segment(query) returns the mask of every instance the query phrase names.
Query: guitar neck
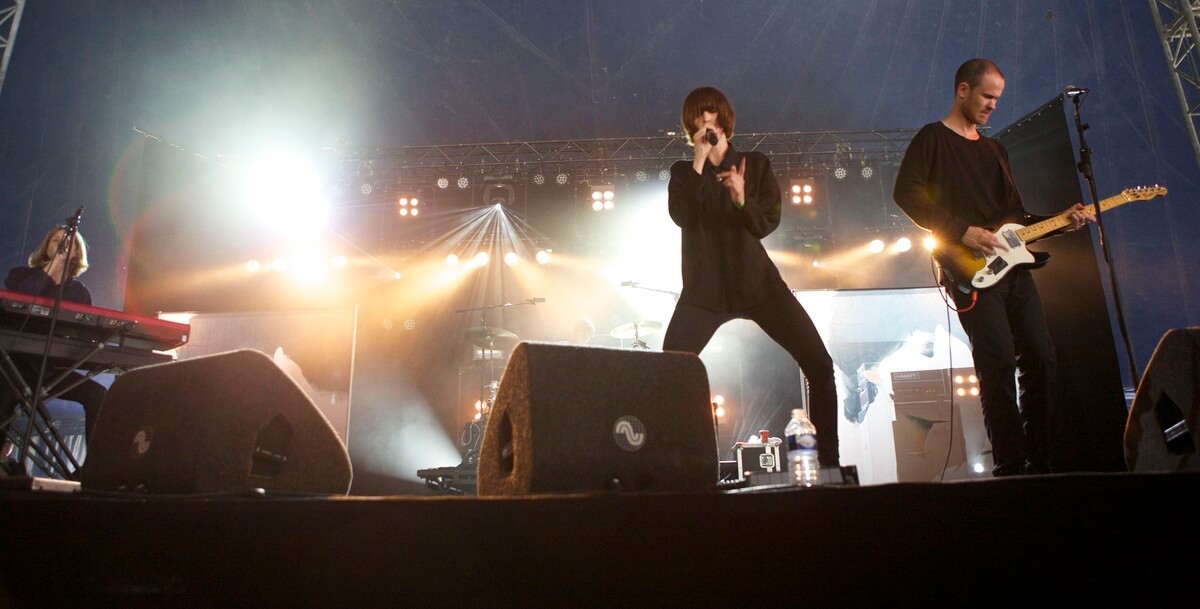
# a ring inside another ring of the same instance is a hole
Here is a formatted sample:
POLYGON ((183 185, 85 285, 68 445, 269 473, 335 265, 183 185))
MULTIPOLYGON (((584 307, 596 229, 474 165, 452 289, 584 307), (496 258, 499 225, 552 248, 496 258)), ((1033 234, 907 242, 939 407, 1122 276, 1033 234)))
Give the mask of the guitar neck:
MULTIPOLYGON (((1029 242, 1070 225, 1069 212, 1064 213, 1040 222, 1029 225, 1016 232, 1023 242, 1029 242)), ((1132 201, 1122 193, 1102 200, 1098 203, 1102 212, 1132 201)), ((1087 205, 1083 210, 1088 213, 1095 213, 1096 205, 1087 205)))

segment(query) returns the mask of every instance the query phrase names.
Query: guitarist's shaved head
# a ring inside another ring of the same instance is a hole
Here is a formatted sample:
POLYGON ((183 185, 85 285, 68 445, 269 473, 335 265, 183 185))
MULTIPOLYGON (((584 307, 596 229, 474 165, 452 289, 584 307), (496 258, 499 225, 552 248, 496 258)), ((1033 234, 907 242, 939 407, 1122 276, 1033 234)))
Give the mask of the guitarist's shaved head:
POLYGON ((993 72, 999 75, 1001 79, 1005 79, 1004 75, 996 65, 990 60, 983 58, 975 58, 966 62, 959 67, 955 75, 954 82, 954 87, 956 91, 959 84, 966 83, 970 89, 974 89, 980 85, 984 76, 993 72))

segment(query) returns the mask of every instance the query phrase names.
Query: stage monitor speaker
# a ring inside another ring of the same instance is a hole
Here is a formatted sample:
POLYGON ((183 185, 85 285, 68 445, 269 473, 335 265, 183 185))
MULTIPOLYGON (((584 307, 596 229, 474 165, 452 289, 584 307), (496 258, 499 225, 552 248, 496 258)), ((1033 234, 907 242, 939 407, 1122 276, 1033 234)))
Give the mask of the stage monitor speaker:
POLYGON ((1197 403, 1200 398, 1197 394, 1200 389, 1200 328, 1172 329, 1160 339, 1138 386, 1128 418, 1124 435, 1126 467, 1134 472, 1177 471, 1200 471, 1200 459, 1196 455, 1197 437, 1197 403))
POLYGON ((244 349, 133 369, 114 380, 103 404, 80 476, 84 490, 133 491, 156 493, 207 493, 236 492, 259 488, 271 491, 346 495, 352 479, 350 458, 337 433, 303 390, 262 351, 244 349))
POLYGON ((711 490, 717 485, 719 470, 713 417, 706 368, 695 354, 573 346, 522 341, 516 346, 504 371, 484 435, 478 462, 478 495, 497 495, 614 490, 646 492, 711 490))

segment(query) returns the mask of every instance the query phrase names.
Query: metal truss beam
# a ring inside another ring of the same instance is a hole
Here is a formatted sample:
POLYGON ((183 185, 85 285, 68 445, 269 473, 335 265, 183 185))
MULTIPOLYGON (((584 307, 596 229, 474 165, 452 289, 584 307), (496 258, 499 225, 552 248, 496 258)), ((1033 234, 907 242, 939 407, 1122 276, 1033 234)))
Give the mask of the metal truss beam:
POLYGON ((1184 120, 1198 166, 1200 166, 1200 139, 1197 135, 1197 120, 1200 115, 1200 30, 1197 26, 1197 14, 1200 10, 1200 0, 1148 0, 1158 33, 1174 83, 1175 92, 1184 115, 1184 120))
MULTIPOLYGON (((529 176, 538 173, 550 175, 566 171, 575 182, 632 177, 637 171, 654 172, 668 168, 674 161, 692 158, 692 150, 681 137, 675 134, 647 137, 587 139, 367 148, 351 150, 328 151, 336 162, 345 164, 340 175, 361 175, 364 170, 381 179, 399 178, 407 182, 431 182, 440 177, 454 178, 459 175, 529 176)), ((803 176, 824 175, 842 167, 851 172, 859 171, 864 164, 874 167, 899 162, 916 129, 737 134, 733 140, 738 149, 760 151, 770 155, 775 170, 786 175, 803 176)))
POLYGON ((0 58, 0 92, 2 90, 14 42, 26 0, 0 0, 0 50, 2 50, 2 58, 0 58))

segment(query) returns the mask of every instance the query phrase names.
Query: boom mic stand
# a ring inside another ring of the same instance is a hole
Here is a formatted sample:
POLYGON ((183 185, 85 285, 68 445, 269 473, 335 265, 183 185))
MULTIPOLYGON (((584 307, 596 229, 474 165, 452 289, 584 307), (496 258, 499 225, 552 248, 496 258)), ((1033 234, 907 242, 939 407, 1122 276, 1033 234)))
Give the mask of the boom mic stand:
POLYGON ((495 369, 494 365, 497 341, 513 342, 517 337, 510 332, 498 327, 489 327, 486 322, 486 315, 490 310, 525 305, 534 305, 545 302, 545 298, 535 297, 515 303, 507 303, 470 308, 458 309, 455 313, 480 312, 479 338, 471 345, 483 349, 486 355, 488 380, 485 384, 481 378, 480 389, 481 413, 479 419, 468 424, 465 443, 467 451, 460 466, 475 466, 478 458, 478 453, 482 438, 499 386, 499 380, 495 378, 495 369))
MULTIPOLYGON (((63 253, 63 264, 50 314, 46 340, 31 398, 29 399, 26 427, 20 435, 17 463, 28 472, 28 465, 30 443, 36 426, 36 418, 41 417, 46 427, 53 436, 56 446, 62 446, 62 439, 51 424, 49 415, 45 408, 45 375, 49 360, 57 318, 61 308, 65 286, 71 277, 71 266, 75 249, 75 238, 84 209, 81 205, 74 215, 67 219, 55 256, 63 253)), ((69 478, 78 471, 78 464, 71 455, 70 460, 74 467, 74 471, 67 471, 66 465, 56 450, 50 451, 57 459, 64 478, 69 478)))
POLYGON ((1077 167, 1088 183, 1092 204, 1095 209, 1099 238, 1111 285, 1114 305, 1132 377, 1132 385, 1136 391, 1140 377, 1127 327, 1116 274, 1104 229, 1103 217, 1091 164, 1091 150, 1086 141, 1084 133, 1090 126, 1081 120, 1080 106, 1088 93, 1087 89, 1069 87, 1064 94, 1071 98, 1074 108, 1074 120, 1080 144, 1080 160, 1077 167))

